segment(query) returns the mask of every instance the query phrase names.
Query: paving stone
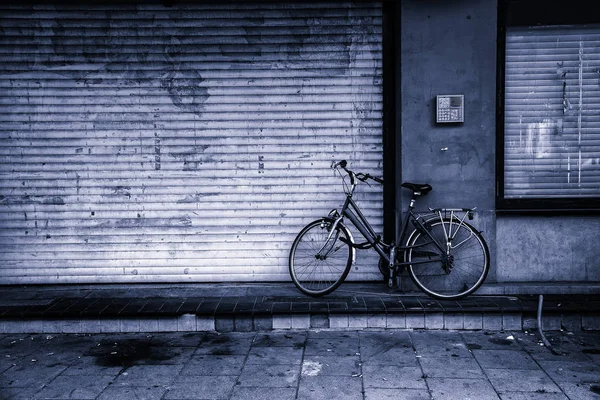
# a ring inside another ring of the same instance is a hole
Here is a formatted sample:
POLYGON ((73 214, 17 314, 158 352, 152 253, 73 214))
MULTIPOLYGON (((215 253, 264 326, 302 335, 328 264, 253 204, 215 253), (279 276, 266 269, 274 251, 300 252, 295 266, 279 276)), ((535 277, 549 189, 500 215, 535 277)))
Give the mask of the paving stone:
POLYGON ((195 350, 195 354, 231 355, 247 355, 252 343, 254 337, 254 333, 239 333, 235 332, 227 333, 218 333, 212 332, 205 334, 200 344, 195 350))
POLYGON ((360 330, 346 330, 342 331, 336 330, 309 330, 307 333, 307 338, 312 339, 330 339, 334 338, 335 339, 339 338, 354 339, 358 339, 360 330))
POLYGON ((111 382, 114 378, 110 376, 86 375, 69 376, 67 375, 60 375, 48 383, 41 391, 36 394, 36 398, 47 399, 96 399, 100 394, 111 382))
POLYGON ((309 329, 310 327, 310 314, 296 314, 292 315, 292 329, 309 329))
POLYGON ((253 387, 238 387, 240 386, 234 388, 234 390, 230 400, 262 400, 267 399, 288 400, 292 400, 296 398, 296 388, 275 388, 253 387))
POLYGON ((444 315, 444 325, 445 329, 460 330, 464 329, 464 314, 455 312, 446 312, 444 315))
POLYGON ((9 355, 0 355, 0 373, 1 373, 17 365, 17 364, 21 364, 24 362, 23 361, 22 357, 13 357, 9 355))
POLYGON ((369 388, 365 388, 365 400, 431 400, 431 397, 428 390, 408 389, 404 389, 400 391, 397 389, 369 388))
MULTIPOLYGON (((561 393, 546 393, 514 392, 508 392, 500 394, 501 400, 570 400, 569 398, 561 393)), ((584 398, 583 398, 576 400, 589 400, 584 398)), ((590 400, 596 400, 594 399, 589 399, 590 400)))
POLYGON ((436 333, 436 335, 431 335, 424 331, 422 332, 411 332, 410 336, 417 355, 421 356, 442 357, 472 357, 472 355, 459 332, 453 332, 441 331, 436 333))
POLYGON ((386 328, 386 314, 382 313, 378 313, 374 314, 368 314, 367 317, 367 327, 370 328, 386 328))
POLYGON ((157 385, 162 386, 166 386, 171 384, 179 374, 183 366, 184 365, 134 365, 123 371, 113 382, 115 385, 126 386, 153 386, 157 385))
POLYGON ((549 375, 555 382, 570 382, 575 383, 596 382, 600 382, 600 365, 590 361, 586 362, 582 361, 570 361, 564 360, 562 361, 540 361, 539 364, 549 375))
POLYGON ((329 325, 331 329, 344 329, 349 328, 349 316, 346 314, 331 314, 329 317, 329 325))
POLYGON ((473 350, 473 353, 482 368, 486 369, 495 368, 518 369, 528 369, 535 370, 539 368, 536 362, 523 350, 495 350, 473 350))
POLYGON ((359 344, 357 340, 353 338, 348 338, 339 336, 341 337, 334 337, 322 339, 308 338, 306 344, 305 355, 318 355, 341 356, 355 356, 359 351, 359 344))
POLYGON ((272 323, 273 329, 291 329, 292 327, 292 319, 291 315, 273 315, 273 321, 272 323))
POLYGON ((192 314, 184 314, 177 317, 177 332, 195 332, 197 329, 197 323, 196 315, 192 314))
POLYGON ((479 330, 483 329, 483 315, 480 313, 465 313, 464 316, 464 329, 467 330, 479 330))
POLYGON ((350 314, 348 317, 348 327, 351 328, 367 328, 368 326, 368 316, 365 314, 350 314))
POLYGON ((111 385, 104 390, 96 400, 129 400, 133 399, 156 400, 161 400, 167 388, 161 387, 122 387, 111 385))
POLYGON ((341 399, 346 400, 363 400, 362 389, 362 379, 358 377, 324 376, 309 376, 303 375, 300 381, 298 392, 298 399, 328 400, 341 399))
POLYGON ((123 318, 119 320, 120 324, 120 329, 119 327, 120 332, 131 332, 133 333, 140 332, 140 320, 137 318, 123 318))
POLYGON ((582 322, 581 317, 581 315, 578 314, 574 315, 562 315, 561 318, 561 327, 571 332, 577 332, 581 331, 582 322))
POLYGON ((474 358, 448 357, 421 357, 419 361, 422 367, 424 373, 427 377, 444 378, 459 378, 463 379, 484 377, 483 372, 474 358))
POLYGON ((253 347, 250 351, 246 363, 249 364, 279 364, 300 365, 302 361, 303 348, 294 347, 279 347, 275 348, 267 347, 253 347))
POLYGON ((246 357, 243 355, 195 355, 186 363, 181 372, 181 375, 239 375, 246 357))
POLYGON ((587 400, 598 400, 600 397, 600 379, 598 379, 594 382, 560 382, 559 385, 563 391, 570 399, 587 400))
POLYGON ((487 314, 487 313, 483 315, 483 329, 488 330, 495 331, 499 331, 503 329, 502 326, 502 315, 500 314, 487 314))
POLYGON ((270 315, 255 315, 253 318, 254 330, 259 331, 269 331, 274 329, 273 324, 273 317, 270 315))
POLYGON ((31 363, 29 358, 23 360, 23 363, 9 369, 1 374, 0 375, 0 387, 5 388, 35 388, 40 389, 47 383, 57 376, 66 369, 66 365, 48 366, 35 365, 35 363, 31 363))
POLYGON ((500 393, 513 392, 559 393, 562 391, 560 389, 544 371, 540 369, 536 370, 508 369, 487 369, 485 372, 494 388, 500 393))
POLYGON ((454 400, 474 399, 481 400, 499 400, 500 398, 495 391, 491 384, 486 379, 472 379, 428 378, 427 383, 431 391, 433 399, 454 400))
POLYGON ((252 332, 254 328, 253 323, 253 319, 251 315, 236 315, 234 319, 234 330, 238 332, 252 332))
POLYGON ((258 333, 253 340, 252 346, 257 347, 288 347, 292 346, 297 347, 305 345, 307 334, 305 331, 271 331, 273 332, 258 333))
POLYGON ((424 313, 420 313, 410 312, 411 313, 406 313, 406 328, 409 329, 424 329, 425 327, 425 315, 424 313))
MULTIPOLYGON (((157 318, 143 318, 145 319, 140 319, 139 324, 140 322, 140 332, 159 332, 159 323, 157 318)), ((116 331, 110 329, 105 331, 108 332, 114 332, 116 331)))
POLYGON ((257 365, 251 364, 247 364, 243 369, 239 377, 238 384, 242 386, 279 388, 286 387, 297 387, 300 374, 300 368, 296 365, 276 364, 257 367, 257 365))
MULTIPOLYGON (((545 335, 555 349, 562 354, 554 354, 551 350, 544 346, 541 340, 537 334, 515 333, 515 337, 517 337, 521 345, 532 358, 537 361, 564 361, 567 357, 569 361, 589 361, 589 357, 581 351, 581 346, 573 343, 561 332, 546 332, 545 335)), ((598 345, 600 348, 600 340, 598 345)))
POLYGON ((338 356, 316 355, 305 355, 303 362, 302 369, 303 373, 321 375, 355 376, 361 374, 361 363, 359 355, 349 356, 338 356))
POLYGON ((600 316, 598 315, 584 315, 586 314, 582 315, 582 329, 586 331, 600 331, 600 316))
POLYGON ((522 330, 522 315, 519 313, 506 313, 502 315, 503 330, 514 330, 518 331, 522 330))
POLYGON ((329 324, 329 318, 327 315, 319 314, 314 314, 310 316, 310 327, 313 329, 327 329, 330 327, 329 324))
MULTIPOLYGON (((42 322, 42 332, 47 333, 62 333, 62 320, 51 320, 43 319, 42 322)), ((119 319, 112 319, 110 320, 103 320, 100 328, 100 332, 119 332, 119 319)))
POLYGON ((424 377, 420 367, 416 366, 412 367, 400 367, 393 365, 363 365, 364 386, 371 388, 389 388, 404 389, 408 388, 415 389, 427 389, 424 377))
POLYGON ((215 316, 215 330, 219 332, 231 332, 235 331, 235 328, 234 319, 233 315, 221 314, 223 315, 219 315, 215 316))
POLYGON ((384 331, 382 332, 360 332, 360 352, 362 361, 367 365, 384 365, 392 363, 399 366, 410 366, 417 365, 412 344, 408 332, 398 331, 384 331))
POLYGON ((425 314, 425 328, 428 329, 444 329, 444 314, 440 312, 432 313, 433 312, 429 312, 425 314))
POLYGON ((386 323, 386 327, 390 329, 405 329, 406 327, 406 317, 404 313, 396 313, 392 314, 388 314, 387 317, 386 323))
POLYGON ((87 356, 81 356, 64 370, 61 375, 100 375, 106 375, 116 377, 124 367, 121 366, 107 366, 99 365, 97 357, 87 356))
POLYGON ((152 344, 163 347, 185 347, 196 348, 204 338, 204 334, 196 332, 179 332, 175 333, 164 333, 153 337, 152 344))
POLYGON ((38 399, 38 397, 33 396, 41 390, 39 387, 28 387, 24 388, 18 387, 0 387, 0 399, 7 400, 25 400, 38 399))
POLYGON ((198 399, 213 400, 229 399, 233 391, 237 378, 236 376, 181 376, 169 385, 163 399, 168 400, 194 400, 198 399))
POLYGON ((216 330, 215 325, 215 321, 214 317, 208 316, 197 316, 196 321, 196 327, 197 331, 214 331, 216 330))
POLYGON ((514 334, 510 332, 483 332, 483 334, 478 332, 461 332, 461 334, 468 347, 472 350, 478 350, 482 349, 489 350, 495 350, 493 349, 502 350, 508 349, 515 350, 520 350, 521 348, 519 344, 516 340, 514 334))

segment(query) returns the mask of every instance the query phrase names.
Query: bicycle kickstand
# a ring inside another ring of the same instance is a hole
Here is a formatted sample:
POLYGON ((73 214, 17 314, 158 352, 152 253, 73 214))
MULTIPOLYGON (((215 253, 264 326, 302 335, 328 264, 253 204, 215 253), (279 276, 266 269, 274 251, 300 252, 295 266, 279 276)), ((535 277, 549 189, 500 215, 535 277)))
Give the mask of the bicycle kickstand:
POLYGON ((395 270, 395 258, 396 248, 394 243, 393 242, 390 249, 389 264, 389 269, 388 288, 392 288, 394 284, 395 270))

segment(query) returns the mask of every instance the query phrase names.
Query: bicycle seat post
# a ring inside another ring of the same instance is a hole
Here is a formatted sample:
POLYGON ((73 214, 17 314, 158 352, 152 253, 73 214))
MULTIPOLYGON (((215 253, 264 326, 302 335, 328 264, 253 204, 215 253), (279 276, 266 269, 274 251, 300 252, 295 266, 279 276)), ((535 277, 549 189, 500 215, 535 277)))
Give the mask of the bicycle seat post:
POLYGON ((408 208, 409 208, 409 211, 412 211, 414 208, 416 201, 417 196, 421 193, 413 192, 413 194, 410 201, 408 208))

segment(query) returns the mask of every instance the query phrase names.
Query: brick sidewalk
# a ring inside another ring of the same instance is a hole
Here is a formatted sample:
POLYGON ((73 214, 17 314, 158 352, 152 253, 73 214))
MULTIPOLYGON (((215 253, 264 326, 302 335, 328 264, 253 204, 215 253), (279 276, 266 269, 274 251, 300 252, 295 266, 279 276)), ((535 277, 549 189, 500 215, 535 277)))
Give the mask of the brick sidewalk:
MULTIPOLYGON (((6 299, 0 307, 0 333, 91 333, 114 332, 238 331, 245 332, 278 329, 362 329, 367 328, 485 330, 515 330, 536 328, 537 296, 494 296, 474 295, 458 301, 435 300, 424 295, 408 295, 390 290, 382 284, 357 284, 347 283, 331 295, 319 299, 301 295, 291 284, 167 285, 99 285, 0 287, 0 297, 6 299)), ((555 295, 546 297, 544 304, 544 330, 600 330, 600 299, 593 295, 555 295)))

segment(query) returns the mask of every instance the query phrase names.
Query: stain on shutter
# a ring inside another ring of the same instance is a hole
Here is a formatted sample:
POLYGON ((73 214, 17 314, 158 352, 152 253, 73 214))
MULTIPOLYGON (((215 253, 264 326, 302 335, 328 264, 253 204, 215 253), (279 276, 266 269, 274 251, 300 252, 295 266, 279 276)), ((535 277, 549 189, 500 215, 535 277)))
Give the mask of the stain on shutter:
POLYGON ((549 197, 596 197, 600 194, 600 27, 600 26, 516 27, 507 29, 506 52, 505 111, 505 198, 549 197))
MULTIPOLYGON (((333 160, 348 159, 353 170, 382 174, 381 4, 375 3, 305 3, 232 4, 156 6, 41 6, 34 7, 0 6, 0 25, 0 283, 288 281, 287 260, 290 244, 303 225, 342 204, 342 185, 329 168, 333 160)), ((379 187, 365 185, 358 198, 378 231, 382 229, 382 193, 379 187)), ((350 279, 378 279, 377 258, 361 254, 350 279)))

